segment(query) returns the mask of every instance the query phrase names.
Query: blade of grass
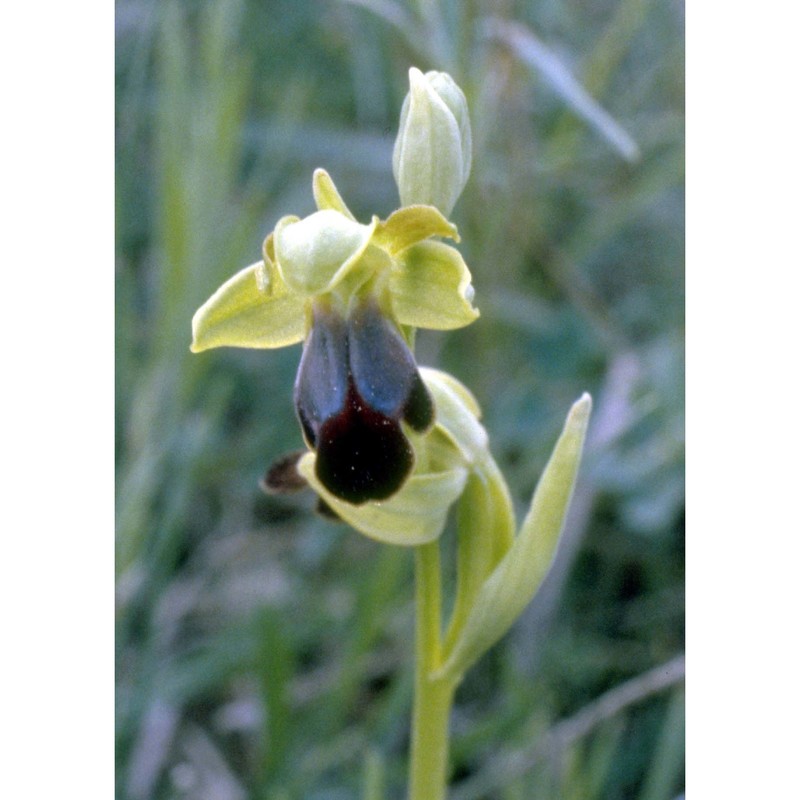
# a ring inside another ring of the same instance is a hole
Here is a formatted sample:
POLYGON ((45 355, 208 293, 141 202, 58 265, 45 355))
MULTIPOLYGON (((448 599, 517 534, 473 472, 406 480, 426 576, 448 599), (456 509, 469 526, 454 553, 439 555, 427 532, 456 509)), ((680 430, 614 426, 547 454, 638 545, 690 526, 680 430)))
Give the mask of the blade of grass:
POLYGON ((483 24, 486 35, 503 43, 525 64, 542 76, 556 93, 626 161, 635 162, 641 157, 638 145, 614 118, 600 106, 555 54, 523 24, 489 17, 483 24))

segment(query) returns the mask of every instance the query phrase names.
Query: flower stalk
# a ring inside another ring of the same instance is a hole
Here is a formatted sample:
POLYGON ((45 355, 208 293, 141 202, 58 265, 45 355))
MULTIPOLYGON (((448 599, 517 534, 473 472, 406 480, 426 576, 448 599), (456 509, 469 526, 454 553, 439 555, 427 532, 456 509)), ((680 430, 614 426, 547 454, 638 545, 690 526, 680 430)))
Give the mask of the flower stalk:
POLYGON ((453 680, 433 678, 441 665, 441 575, 439 542, 435 541, 415 548, 415 600, 416 604, 414 693, 409 774, 409 800, 442 800, 446 796, 449 744, 449 719, 455 688, 453 680))

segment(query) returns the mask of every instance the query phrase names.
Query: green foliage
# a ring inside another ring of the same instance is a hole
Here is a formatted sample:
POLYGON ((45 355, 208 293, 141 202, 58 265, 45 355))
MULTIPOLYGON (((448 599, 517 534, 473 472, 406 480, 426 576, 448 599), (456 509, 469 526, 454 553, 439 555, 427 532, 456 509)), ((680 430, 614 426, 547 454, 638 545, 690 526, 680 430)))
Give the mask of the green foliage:
MULTIPOLYGON (((410 65, 450 72, 468 96, 473 126, 473 173, 453 213, 472 274, 481 321, 461 331, 419 333, 418 359, 450 371, 472 389, 521 518, 573 398, 588 389, 597 404, 563 548, 539 598, 490 655, 477 664, 456 696, 452 760, 455 787, 482 772, 505 753, 530 746, 559 720, 572 715, 603 692, 683 649, 682 23, 680 7, 641 0, 533 4, 470 2, 118 2, 117 157, 118 796, 125 799, 194 797, 275 798, 396 797, 405 781, 413 598, 409 553, 377 545, 313 514, 311 497, 265 498, 256 484, 273 458, 303 445, 290 403, 299 351, 188 353, 189 324, 195 308, 241 266, 258 260, 264 235, 288 209, 302 218, 315 210, 307 179, 317 167, 326 166, 358 220, 398 206, 391 170, 393 135, 410 65), (508 34, 510 23, 523 28, 522 44, 508 34)), ((519 776, 497 797, 672 798, 682 788, 682 699, 677 692, 644 700, 519 776)))
MULTIPOLYGON (((461 676, 506 633, 538 591, 553 561, 576 479, 590 415, 591 401, 587 394, 572 407, 562 432, 538 484, 528 513, 523 521, 518 535, 475 594, 470 611, 466 617, 463 628, 454 639, 451 652, 446 653, 441 671, 444 675, 461 676)), ((488 532, 469 525, 465 535, 475 537, 488 532)))

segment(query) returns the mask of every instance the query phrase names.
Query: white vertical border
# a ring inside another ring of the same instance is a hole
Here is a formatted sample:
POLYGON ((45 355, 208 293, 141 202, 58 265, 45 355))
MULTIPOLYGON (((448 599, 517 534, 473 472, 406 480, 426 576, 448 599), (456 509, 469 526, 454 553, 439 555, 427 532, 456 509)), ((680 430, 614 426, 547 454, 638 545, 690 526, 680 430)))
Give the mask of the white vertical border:
POLYGON ((2 631, 4 759, 0 779, 1 797, 112 797, 114 792, 113 497, 114 129, 114 4, 96 3, 9 3, 0 12, 0 77, 3 101, 2 144, 0 158, 2 205, 2 310, 0 314, 3 495, 0 607, 2 631))
POLYGON ((694 0, 687 7, 688 231, 687 242, 688 350, 687 661, 688 740, 687 797, 776 798, 800 796, 798 770, 800 703, 800 473, 798 469, 800 372, 800 262, 799 249, 800 55, 798 9, 788 3, 706 3, 694 0))

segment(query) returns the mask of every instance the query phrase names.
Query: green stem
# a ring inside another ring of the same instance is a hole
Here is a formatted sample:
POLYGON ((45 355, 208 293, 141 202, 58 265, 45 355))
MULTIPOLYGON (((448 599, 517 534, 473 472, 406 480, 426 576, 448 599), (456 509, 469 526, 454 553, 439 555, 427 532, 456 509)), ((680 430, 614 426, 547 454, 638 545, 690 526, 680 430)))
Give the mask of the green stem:
POLYGON ((448 732, 449 716, 456 684, 448 680, 433 681, 430 677, 441 665, 441 577, 439 543, 434 542, 415 548, 416 581, 416 647, 415 688, 412 727, 409 800, 444 800, 446 793, 449 736, 448 732))

